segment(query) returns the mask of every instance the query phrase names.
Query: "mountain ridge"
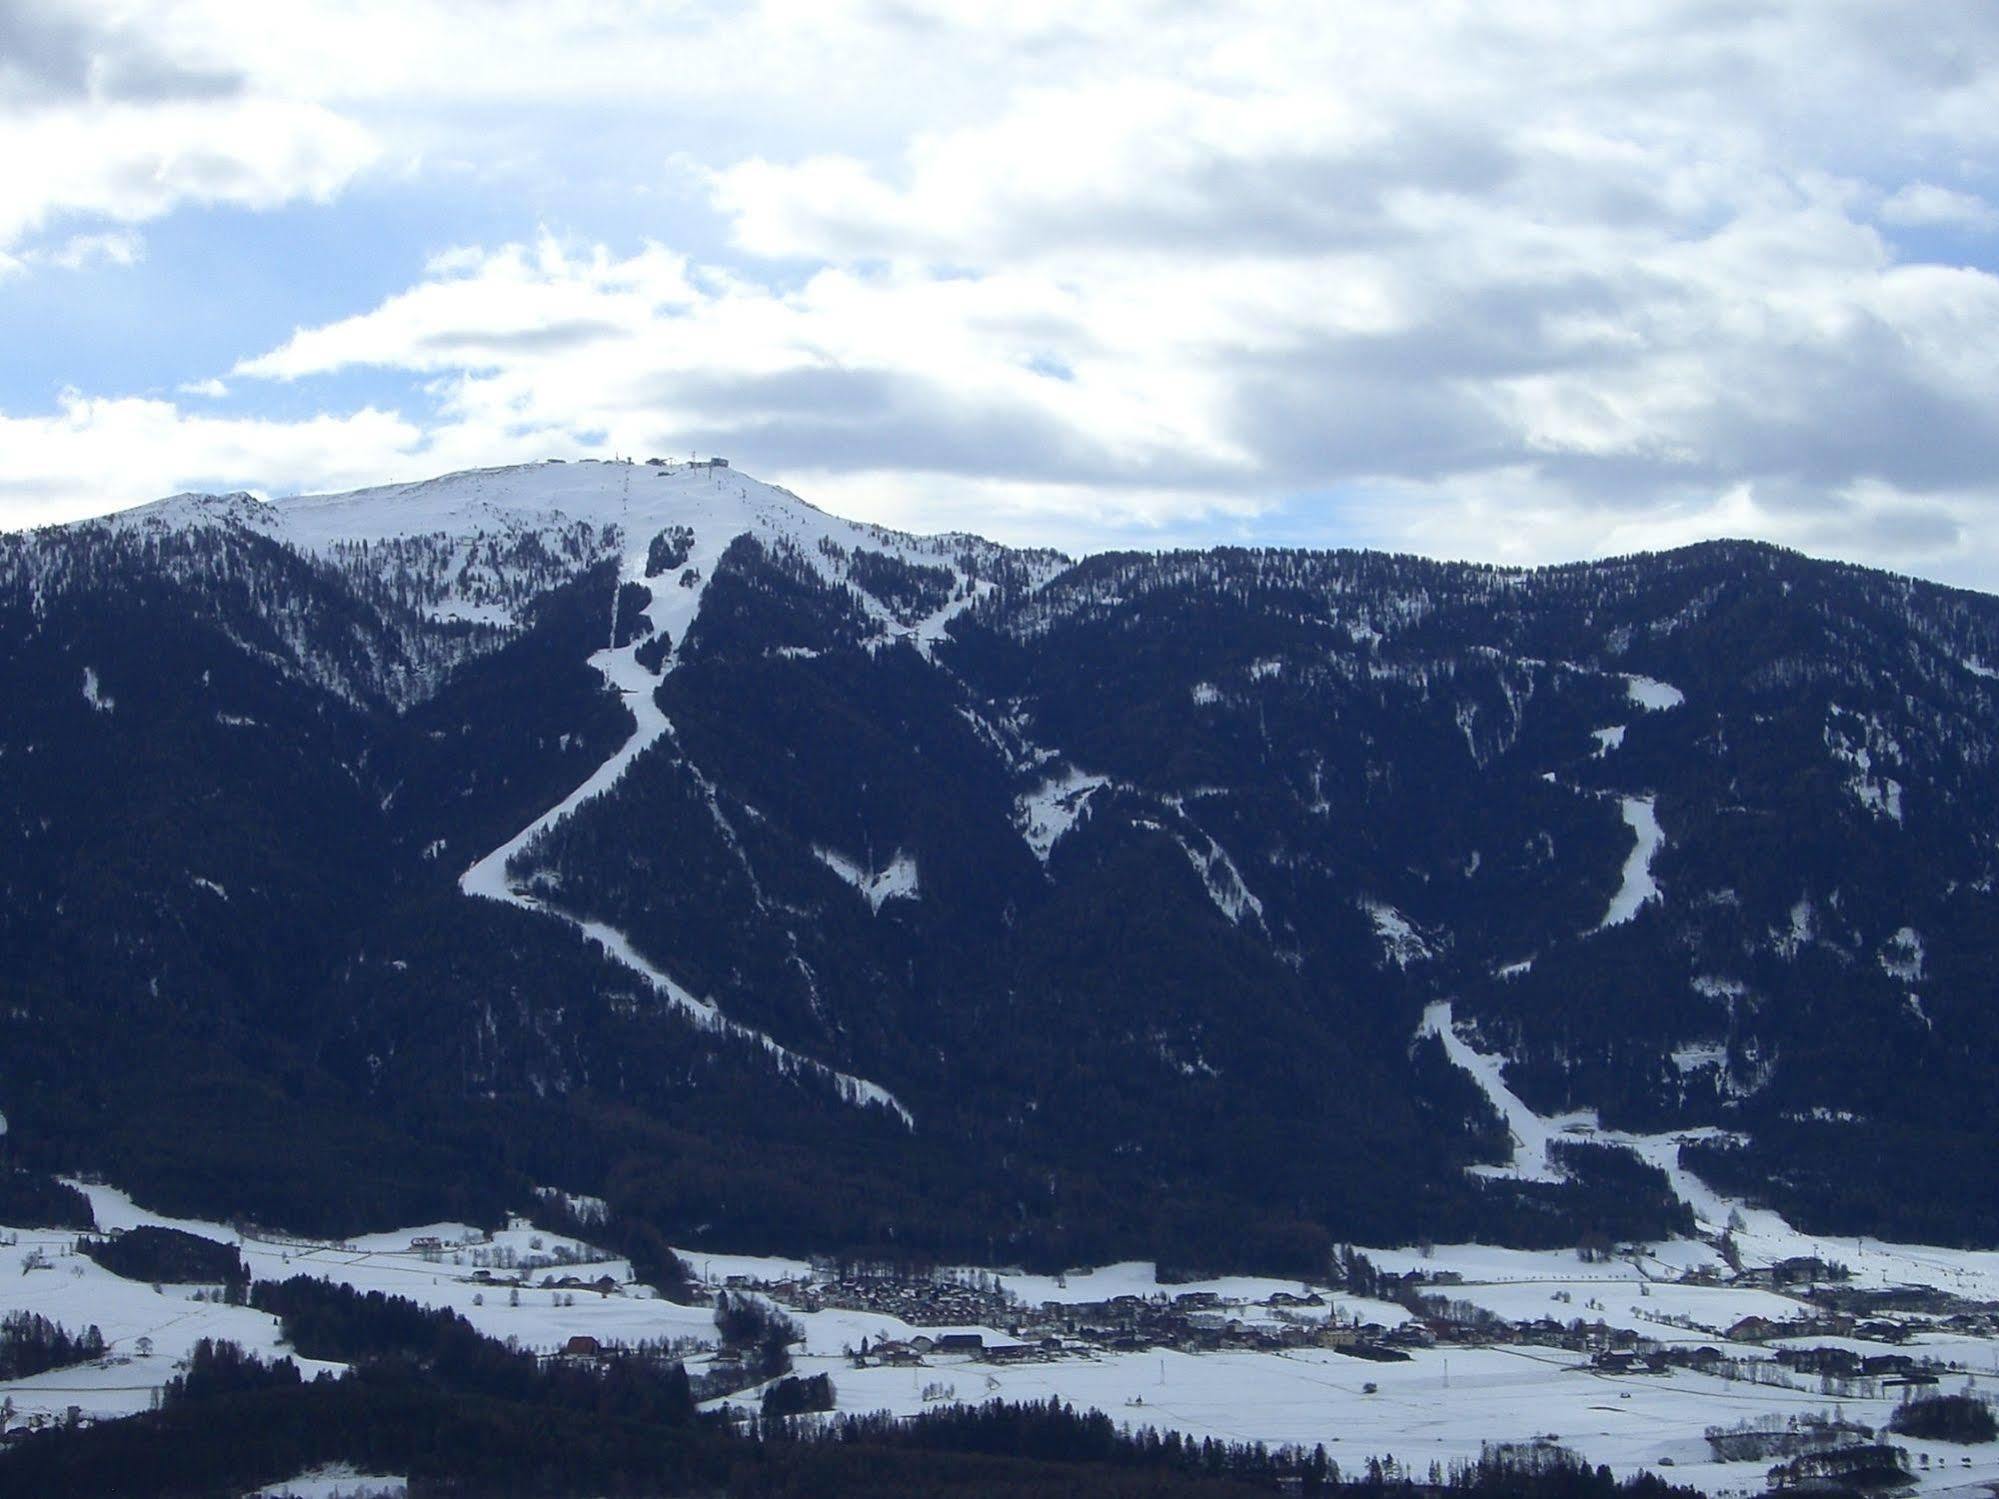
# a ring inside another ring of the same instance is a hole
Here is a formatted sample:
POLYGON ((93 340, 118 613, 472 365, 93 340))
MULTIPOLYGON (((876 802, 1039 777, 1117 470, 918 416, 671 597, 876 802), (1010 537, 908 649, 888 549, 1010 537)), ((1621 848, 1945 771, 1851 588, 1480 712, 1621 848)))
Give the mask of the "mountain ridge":
POLYGON ((10 688, 37 709, 0 747, 0 775, 23 812, 0 940, 34 1000, 12 1005, 21 1060, 0 1070, 17 1151, 68 1168, 114 1165, 183 1206, 347 1220, 354 1189, 328 1159, 308 1192, 222 1169, 239 1132, 163 1142, 171 1100, 84 1108, 92 1089, 132 1090, 139 1059, 92 1067, 49 1043, 71 1026, 122 1052, 121 1015, 173 1053, 223 1058, 217 1087, 268 1099, 259 1117, 315 1158, 314 1109, 354 1110, 421 1162, 364 1220, 458 1182, 492 1210, 521 1172, 610 1198, 629 1224, 780 1246, 1305 1266, 1340 1238, 1645 1236, 1679 1221, 1664 1175, 1638 1188, 1582 1156, 1550 1182, 1467 1174, 1504 1156, 1502 1121, 1424 1023, 1440 999, 1541 1115, 1594 1107, 1613 1131, 1687 1131, 1686 1159, 1810 1221, 1966 1241, 1999 1238, 1999 1206, 1970 1164, 1987 1140, 1973 1112, 1992 1043, 1993 748, 1999 601, 1742 541, 1528 571, 1372 553, 1242 549, 1066 558, 846 522, 726 467, 547 463, 297 501, 178 496, 127 518, 0 538, 0 608, 10 688), (1885 1153, 1919 1148, 1950 1164, 1936 1192, 1881 1180, 1885 1153), (269 930, 303 920, 324 956, 289 972, 269 930), (165 732, 242 779, 205 782, 146 739, 165 732), (158 824, 149 844, 101 861, 121 818, 158 824), (131 998, 184 970, 199 989, 160 1005, 131 998), (217 939, 247 961, 218 971, 217 939))

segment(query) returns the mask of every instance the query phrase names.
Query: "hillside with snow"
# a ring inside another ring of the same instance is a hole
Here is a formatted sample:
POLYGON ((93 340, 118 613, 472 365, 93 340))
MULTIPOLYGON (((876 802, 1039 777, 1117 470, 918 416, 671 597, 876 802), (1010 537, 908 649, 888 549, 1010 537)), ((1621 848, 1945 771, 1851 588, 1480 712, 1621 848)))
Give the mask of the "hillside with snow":
POLYGON ((327 1232, 503 1210, 529 1175, 608 1199, 627 1223, 753 1248, 871 1250, 1044 1264, 1153 1256, 1209 1268, 1312 1269, 1335 1242, 1490 1239, 1539 1246, 1686 1231, 1703 1210, 1690 1183, 1782 1213, 1798 1230, 1970 1245, 1999 1242, 1981 1113, 1994 1033, 1999 711, 1999 612, 1989 599, 1741 544, 1523 572, 1367 554, 1246 550, 1069 558, 855 524, 721 464, 545 462, 324 497, 179 496, 96 522, 0 537, 0 642, 13 714, 0 734, 5 795, 0 1098, 24 1161, 106 1171, 162 1207, 327 1232), (1516 1155, 1517 1111, 1591 1124, 1590 1148, 1516 1155), (398 1160, 395 1173, 355 1183, 342 1163, 358 1149, 398 1160))

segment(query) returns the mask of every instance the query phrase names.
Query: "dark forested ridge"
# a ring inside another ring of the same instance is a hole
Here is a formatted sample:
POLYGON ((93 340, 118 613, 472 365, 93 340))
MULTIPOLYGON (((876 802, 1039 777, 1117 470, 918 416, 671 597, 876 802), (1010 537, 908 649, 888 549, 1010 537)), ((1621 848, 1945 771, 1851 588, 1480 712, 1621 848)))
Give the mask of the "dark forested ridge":
POLYGON ((1620 1152, 1570 1152, 1559 1185, 1483 1180, 1463 1168, 1506 1156, 1506 1131, 1469 1077, 1417 1031, 1425 1004, 1444 997, 1537 1109, 1597 1108, 1617 1128, 1723 1125, 1737 1138, 1688 1152, 1690 1165, 1820 1231, 1999 1244, 1989 1097, 1999 968, 1999 602, 1738 542, 1531 572, 1369 554, 1231 550, 1059 558, 857 529, 815 542, 757 524, 711 539, 703 515, 621 533, 616 509, 485 533, 292 543, 252 501, 227 500, 147 523, 0 536, 0 1101, 10 1165, 100 1171, 160 1208, 335 1234, 450 1217, 490 1222, 541 1182, 605 1196, 618 1245, 657 1264, 668 1242, 1065 1265, 1127 1257, 1316 1274, 1336 1242, 1657 1238, 1687 1226, 1662 1177, 1620 1152), (584 782, 634 730, 591 655, 635 643, 669 726, 605 793, 517 850, 508 873, 545 911, 466 897, 458 876, 584 782), (547 911, 613 927, 645 963, 796 1056, 880 1086, 915 1119, 855 1105, 826 1069, 779 1065, 757 1040, 694 1025, 650 983, 547 911), (1655 894, 1612 920, 1642 815, 1656 820, 1655 894), (650 634, 647 608, 686 597, 699 611, 650 634))

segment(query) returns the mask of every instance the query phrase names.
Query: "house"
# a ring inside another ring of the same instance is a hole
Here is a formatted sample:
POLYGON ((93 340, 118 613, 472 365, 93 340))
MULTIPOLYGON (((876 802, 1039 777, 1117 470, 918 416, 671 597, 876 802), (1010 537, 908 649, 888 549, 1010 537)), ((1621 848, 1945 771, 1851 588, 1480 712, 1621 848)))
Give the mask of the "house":
POLYGON ((1782 1329, 1769 1319, 1754 1314, 1741 1319, 1727 1330, 1726 1336, 1731 1342, 1759 1342, 1782 1334, 1782 1329))
POLYGON ((983 1335, 976 1333, 948 1333, 939 1335, 932 1343, 933 1351, 940 1354, 980 1354, 984 1349, 983 1335))
POLYGON ((593 1359, 599 1357, 601 1352, 599 1341, 593 1336, 578 1333, 568 1339, 563 1350, 565 1356, 573 1358, 586 1358, 593 1359))
POLYGON ((1908 1328, 1900 1323, 1883 1320, 1872 1320, 1859 1323, 1854 1330, 1853 1336, 1866 1340, 1899 1343, 1905 1341, 1908 1335, 1908 1328))

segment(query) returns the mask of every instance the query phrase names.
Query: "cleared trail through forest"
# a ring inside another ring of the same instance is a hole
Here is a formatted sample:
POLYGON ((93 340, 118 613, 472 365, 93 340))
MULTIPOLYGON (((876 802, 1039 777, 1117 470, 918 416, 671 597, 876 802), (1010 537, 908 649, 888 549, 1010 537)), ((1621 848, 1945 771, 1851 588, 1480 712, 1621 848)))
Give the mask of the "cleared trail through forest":
MULTIPOLYGON (((508 873, 509 863, 537 839, 587 802, 612 790, 644 751, 671 733, 671 724, 654 699, 659 680, 673 670, 709 577, 729 539, 698 535, 685 564, 696 581, 686 587, 654 588, 645 612, 655 631, 668 630, 671 647, 657 678, 636 657, 645 636, 625 646, 610 645, 590 656, 590 663, 620 695, 635 721, 634 731, 620 747, 574 790, 464 872, 458 884, 465 895, 500 901, 563 921, 596 944, 610 959, 642 977, 654 991, 706 1030, 759 1045, 785 1073, 812 1075, 832 1082, 842 1099, 857 1107, 887 1107, 913 1130, 914 1116, 884 1087, 791 1050, 767 1034, 726 1016, 713 1002, 696 996, 641 956, 627 937, 607 924, 574 915, 514 885, 508 873)), ((644 547, 626 532, 617 587, 631 582, 649 586, 643 574, 644 547)))

